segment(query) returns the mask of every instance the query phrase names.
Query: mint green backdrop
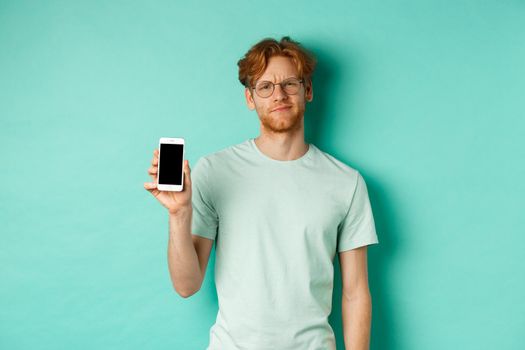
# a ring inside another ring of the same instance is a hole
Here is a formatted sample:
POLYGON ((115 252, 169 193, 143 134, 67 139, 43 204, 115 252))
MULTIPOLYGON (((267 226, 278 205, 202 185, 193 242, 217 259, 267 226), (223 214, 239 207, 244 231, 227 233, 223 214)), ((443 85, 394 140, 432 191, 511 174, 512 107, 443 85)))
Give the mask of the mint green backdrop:
MULTIPOLYGON (((373 300, 372 349, 410 350, 459 349, 522 349, 525 339, 525 273, 524 176, 525 3, 521 1, 264 1, 187 2, 157 1, 0 1, 0 146, 1 152, 0 349, 204 349, 218 308, 213 276, 213 252, 201 292, 185 300, 172 289, 167 266, 168 213, 143 188, 152 154, 160 136, 185 137, 190 165, 202 156, 259 135, 258 117, 246 107, 235 63, 251 45, 264 37, 289 35, 316 53, 320 64, 314 79, 314 101, 306 112, 306 139, 362 172, 369 188, 380 244, 369 249, 369 280, 373 300)), ((335 259, 336 279, 331 322, 337 335, 338 350, 343 348, 339 259, 335 259)))

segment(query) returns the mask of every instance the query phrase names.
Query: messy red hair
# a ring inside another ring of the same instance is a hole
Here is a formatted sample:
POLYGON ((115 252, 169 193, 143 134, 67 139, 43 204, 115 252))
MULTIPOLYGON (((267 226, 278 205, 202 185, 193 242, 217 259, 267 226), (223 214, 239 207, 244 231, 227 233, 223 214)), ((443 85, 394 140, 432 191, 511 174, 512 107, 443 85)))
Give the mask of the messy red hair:
POLYGON ((303 47, 299 42, 293 40, 288 36, 283 36, 280 41, 271 38, 265 38, 250 48, 243 58, 239 60, 237 64, 239 68, 239 81, 246 87, 251 88, 257 79, 261 77, 266 69, 270 58, 274 56, 290 57, 298 72, 300 78, 307 80, 305 81, 310 83, 317 61, 314 55, 303 47))

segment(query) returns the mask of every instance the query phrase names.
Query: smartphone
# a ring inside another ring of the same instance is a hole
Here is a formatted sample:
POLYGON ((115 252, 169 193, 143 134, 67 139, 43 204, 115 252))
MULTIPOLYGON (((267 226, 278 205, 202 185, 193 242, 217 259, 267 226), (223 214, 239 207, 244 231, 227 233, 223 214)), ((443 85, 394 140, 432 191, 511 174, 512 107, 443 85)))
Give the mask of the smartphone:
POLYGON ((159 141, 159 150, 158 173, 157 171, 158 178, 157 189, 161 191, 174 191, 179 192, 183 190, 184 177, 183 166, 185 150, 185 142, 183 138, 175 138, 161 137, 159 141))

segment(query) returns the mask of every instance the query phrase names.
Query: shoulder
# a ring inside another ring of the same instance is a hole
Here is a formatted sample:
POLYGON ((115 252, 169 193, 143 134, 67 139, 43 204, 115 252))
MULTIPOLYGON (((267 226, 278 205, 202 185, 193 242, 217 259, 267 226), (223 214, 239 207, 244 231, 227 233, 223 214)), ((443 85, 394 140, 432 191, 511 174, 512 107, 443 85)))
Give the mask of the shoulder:
POLYGON ((196 166, 206 168, 212 168, 217 169, 226 166, 240 157, 244 154, 249 151, 249 146, 248 141, 244 141, 236 144, 225 147, 213 152, 203 156, 197 159, 196 166))
POLYGON ((319 163, 317 165, 323 172, 331 175, 331 176, 343 178, 350 180, 355 183, 360 176, 359 170, 348 163, 337 158, 333 155, 329 153, 324 151, 318 147, 314 145, 317 154, 316 158, 319 163))

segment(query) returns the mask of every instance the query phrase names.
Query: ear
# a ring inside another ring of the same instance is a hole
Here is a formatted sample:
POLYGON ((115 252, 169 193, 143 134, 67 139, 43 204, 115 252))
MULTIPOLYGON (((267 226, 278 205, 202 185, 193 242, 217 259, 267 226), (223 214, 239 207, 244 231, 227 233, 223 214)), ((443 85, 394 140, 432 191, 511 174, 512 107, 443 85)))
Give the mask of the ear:
POLYGON ((255 108, 255 103, 251 94, 251 90, 250 89, 246 87, 245 90, 245 96, 248 108, 251 110, 254 110, 255 108))
POLYGON ((311 81, 310 81, 306 84, 305 91, 305 97, 306 101, 311 102, 313 99, 313 85, 311 81))

